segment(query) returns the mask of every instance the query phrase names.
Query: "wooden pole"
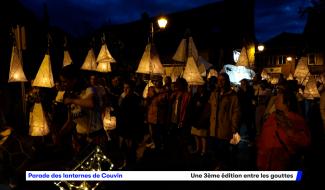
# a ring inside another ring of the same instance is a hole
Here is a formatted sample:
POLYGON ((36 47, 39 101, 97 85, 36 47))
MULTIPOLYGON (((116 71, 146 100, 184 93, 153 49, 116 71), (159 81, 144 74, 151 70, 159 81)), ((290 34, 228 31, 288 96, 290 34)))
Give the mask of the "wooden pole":
MULTIPOLYGON (((25 49, 26 45, 26 43, 22 41, 25 40, 25 31, 21 26, 17 25, 16 32, 16 39, 17 47, 19 55, 19 59, 20 57, 22 68, 23 66, 22 50, 25 49)), ((21 82, 21 93, 22 111, 22 122, 24 126, 22 127, 27 127, 27 124, 26 115, 27 114, 26 107, 25 91, 25 87, 24 82, 21 82)))

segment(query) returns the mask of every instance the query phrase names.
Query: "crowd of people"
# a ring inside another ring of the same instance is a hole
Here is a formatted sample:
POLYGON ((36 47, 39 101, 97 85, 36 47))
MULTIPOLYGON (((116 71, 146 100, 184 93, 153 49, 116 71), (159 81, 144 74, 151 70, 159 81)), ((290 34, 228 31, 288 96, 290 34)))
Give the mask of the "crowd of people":
MULTIPOLYGON (((90 150, 98 145, 109 155, 119 153, 115 161, 117 170, 131 170, 144 156, 145 151, 167 152, 172 151, 202 158, 214 155, 217 161, 213 166, 215 170, 236 170, 241 169, 234 154, 239 145, 244 143, 253 150, 250 158, 253 163, 247 170, 294 170, 303 169, 303 162, 310 146, 315 138, 324 138, 325 128, 324 90, 320 87, 325 84, 319 84, 320 99, 315 99, 313 104, 299 96, 299 86, 296 80, 280 80, 277 85, 272 85, 258 75, 252 80, 242 79, 239 86, 232 84, 227 73, 223 72, 206 80, 205 84, 201 86, 190 86, 185 79, 179 78, 174 82, 168 77, 155 77, 152 87, 147 85, 139 76, 134 75, 126 77, 115 75, 106 76, 101 74, 83 71, 72 64, 62 68, 58 82, 53 90, 42 93, 38 87, 31 87, 27 97, 29 111, 35 102, 42 102, 50 128, 50 133, 45 140, 37 143, 50 143, 52 148, 60 149, 72 158, 82 158, 86 150, 90 150), (103 119, 107 110, 116 118, 116 126, 112 129, 107 129, 103 124, 103 119), (316 126, 312 126, 316 116, 306 111, 308 105, 308 110, 314 110, 319 113, 318 121, 322 121, 321 134, 314 135, 316 126)), ((0 119, 2 128, 8 127, 2 109, 0 119)))

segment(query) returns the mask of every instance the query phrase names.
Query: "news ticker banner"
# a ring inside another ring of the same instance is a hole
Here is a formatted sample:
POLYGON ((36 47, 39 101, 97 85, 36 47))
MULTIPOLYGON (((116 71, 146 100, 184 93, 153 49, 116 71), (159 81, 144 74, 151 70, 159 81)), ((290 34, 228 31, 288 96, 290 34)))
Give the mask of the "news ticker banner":
POLYGON ((26 171, 26 181, 300 181, 302 177, 302 171, 26 171))

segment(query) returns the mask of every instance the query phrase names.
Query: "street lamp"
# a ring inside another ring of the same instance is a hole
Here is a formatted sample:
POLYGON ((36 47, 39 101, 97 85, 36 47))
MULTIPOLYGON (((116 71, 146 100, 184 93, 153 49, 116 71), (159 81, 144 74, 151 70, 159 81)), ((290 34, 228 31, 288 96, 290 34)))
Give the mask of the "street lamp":
MULTIPOLYGON (((167 25, 168 21, 167 21, 166 17, 159 17, 157 20, 157 22, 160 30, 161 29, 165 29, 167 25)), ((151 38, 151 43, 153 43, 153 38, 154 34, 156 31, 154 29, 154 24, 155 23, 151 22, 151 32, 150 30, 151 38)))
POLYGON ((258 50, 255 54, 255 64, 256 66, 258 71, 260 71, 265 65, 263 64, 265 64, 263 60, 264 60, 263 52, 265 48, 266 47, 262 44, 258 44, 257 46, 257 50, 258 50))
POLYGON ((263 44, 259 44, 258 47, 258 51, 261 52, 263 51, 265 47, 264 46, 263 44))
MULTIPOLYGON (((159 58, 158 54, 154 45, 154 39, 153 39, 155 31, 154 26, 154 22, 151 22, 150 29, 150 36, 144 52, 137 69, 135 73, 149 74, 151 80, 152 75, 162 75, 164 74, 164 70, 159 58)), ((167 24, 167 19, 164 17, 160 17, 157 21, 159 28, 165 28, 167 24)))
POLYGON ((159 28, 163 28, 162 29, 166 28, 168 22, 166 18, 165 17, 161 17, 157 20, 159 28))

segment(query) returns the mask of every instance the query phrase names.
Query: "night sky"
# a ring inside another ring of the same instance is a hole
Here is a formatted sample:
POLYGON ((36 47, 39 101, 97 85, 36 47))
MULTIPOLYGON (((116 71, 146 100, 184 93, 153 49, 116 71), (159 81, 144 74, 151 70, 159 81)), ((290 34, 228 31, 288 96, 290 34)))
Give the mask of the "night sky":
MULTIPOLYGON (((151 16, 176 12, 181 10, 185 10, 221 0, 20 0, 23 4, 40 18, 43 16, 43 6, 45 2, 47 3, 51 26, 58 26, 76 35, 81 35, 90 30, 95 29, 102 25, 110 23, 114 24, 123 23, 140 19, 142 13, 147 12, 151 16)), ((306 20, 306 15, 302 17, 299 13, 299 9, 310 5, 310 0, 255 0, 255 24, 257 40, 262 42, 282 32, 290 32, 299 33, 303 32, 306 20)))

